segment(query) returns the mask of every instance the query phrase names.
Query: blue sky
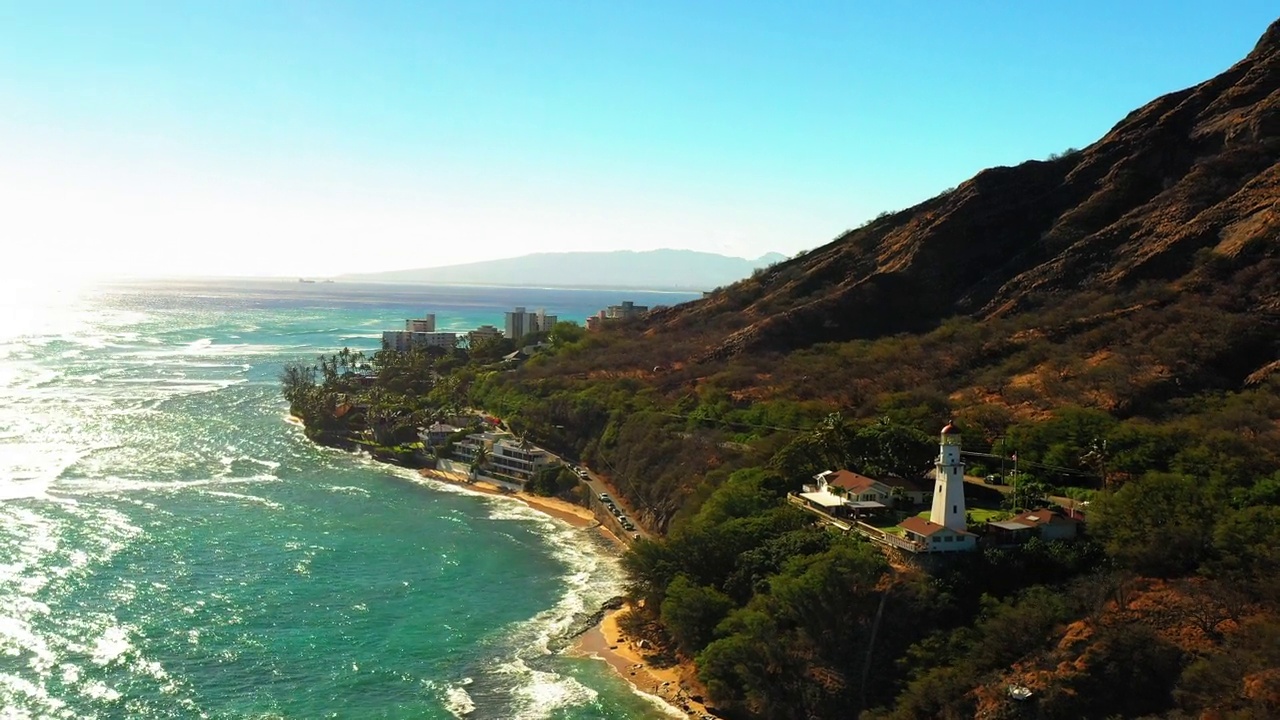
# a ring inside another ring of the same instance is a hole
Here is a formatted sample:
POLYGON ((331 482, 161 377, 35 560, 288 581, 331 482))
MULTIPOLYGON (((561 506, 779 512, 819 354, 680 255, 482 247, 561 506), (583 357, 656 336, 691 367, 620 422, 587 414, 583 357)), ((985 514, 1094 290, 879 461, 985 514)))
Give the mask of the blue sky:
POLYGON ((1131 110, 1161 94, 1207 79, 1245 55, 1275 16, 1275 3, 1063 2, 553 2, 35 2, 0 0, 0 236, 23 247, 22 270, 53 268, 82 273, 306 275, 441 265, 540 251, 680 247, 747 256, 812 248, 882 211, 912 205, 992 165, 1011 164, 1094 141, 1131 110))

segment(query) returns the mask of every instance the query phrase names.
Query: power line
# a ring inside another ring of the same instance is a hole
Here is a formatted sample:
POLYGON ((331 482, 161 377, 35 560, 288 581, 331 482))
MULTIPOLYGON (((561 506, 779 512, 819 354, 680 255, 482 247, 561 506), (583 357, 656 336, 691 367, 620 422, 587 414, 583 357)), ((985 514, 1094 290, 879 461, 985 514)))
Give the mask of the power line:
MULTIPOLYGON (((1063 473, 1079 475, 1090 477, 1102 478, 1100 474, 1081 470, 1032 461, 1025 460, 1015 461, 1021 466, 1029 466, 1039 468, 1052 470, 1063 473)), ((961 455, 998 459, 1009 459, 1002 455, 972 451, 961 451, 961 455)))

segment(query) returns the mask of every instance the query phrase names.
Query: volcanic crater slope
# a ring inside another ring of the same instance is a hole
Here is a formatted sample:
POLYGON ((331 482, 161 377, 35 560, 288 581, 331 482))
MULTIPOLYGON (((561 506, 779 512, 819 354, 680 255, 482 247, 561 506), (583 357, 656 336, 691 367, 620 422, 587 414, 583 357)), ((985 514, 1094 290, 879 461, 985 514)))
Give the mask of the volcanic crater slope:
MULTIPOLYGON (((1146 285, 1161 286, 1176 295, 1229 296, 1231 311, 1250 314, 1271 327, 1280 312, 1276 258, 1280 227, 1280 21, 1276 21, 1248 56, 1220 75, 1191 88, 1165 95, 1131 113, 1093 145, 1050 159, 987 169, 950 191, 908 209, 878 219, 804 255, 768 268, 699 302, 657 312, 651 317, 653 334, 680 332, 697 336, 689 360, 706 361, 765 351, 789 351, 819 343, 926 330, 957 314, 983 320, 1069 303, 1080 293, 1116 293, 1146 285)), ((1251 373, 1276 358, 1255 357, 1251 373)))

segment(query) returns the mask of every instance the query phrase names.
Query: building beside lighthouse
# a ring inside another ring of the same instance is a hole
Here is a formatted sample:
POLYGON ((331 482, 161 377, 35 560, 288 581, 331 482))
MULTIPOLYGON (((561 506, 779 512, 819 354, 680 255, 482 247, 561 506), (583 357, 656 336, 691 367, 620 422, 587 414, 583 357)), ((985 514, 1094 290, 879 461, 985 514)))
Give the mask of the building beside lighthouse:
POLYGON ((935 466, 935 483, 929 520, 913 516, 900 524, 905 538, 915 544, 918 552, 945 552, 968 551, 975 549, 977 536, 967 530, 967 518, 964 495, 964 463, 961 457, 961 437, 952 424, 948 423, 941 431, 939 453, 935 466))

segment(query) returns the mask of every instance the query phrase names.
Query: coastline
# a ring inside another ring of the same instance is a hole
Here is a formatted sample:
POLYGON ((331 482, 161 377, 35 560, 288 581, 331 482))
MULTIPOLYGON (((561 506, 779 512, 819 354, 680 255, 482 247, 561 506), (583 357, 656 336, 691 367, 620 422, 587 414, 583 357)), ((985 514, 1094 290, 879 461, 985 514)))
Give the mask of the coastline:
MULTIPOLYGON (((638 693, 664 705, 673 716, 682 716, 699 720, 722 720, 706 708, 698 694, 689 692, 685 679, 686 668, 682 666, 658 668, 646 659, 635 644, 622 633, 618 623, 618 616, 630 608, 625 605, 621 608, 604 611, 601 620, 580 635, 567 650, 571 654, 605 662, 638 693)), ((486 481, 472 481, 467 475, 430 468, 418 468, 417 473, 421 477, 469 489, 484 494, 509 497, 524 503, 527 507, 579 529, 596 529, 621 552, 627 548, 627 543, 615 535, 595 517, 590 509, 557 498, 543 497, 520 491, 515 492, 486 481)), ((306 427, 302 420, 291 414, 285 420, 299 427, 306 427)), ((379 463, 387 461, 375 458, 379 463)))
POLYGON ((624 634, 619 626, 619 616, 631 608, 626 606, 606 613, 601 622, 580 636, 573 649, 576 654, 604 661, 639 692, 656 698, 683 716, 700 720, 721 720, 704 703, 702 696, 689 690, 686 674, 689 669, 685 666, 657 667, 644 656, 641 648, 624 634))
POLYGON ((485 481, 472 481, 464 475, 433 469, 418 469, 418 474, 423 477, 470 489, 483 494, 496 495, 513 498, 522 502, 530 508, 579 528, 587 528, 598 527, 608 538, 621 545, 621 541, 607 531, 587 508, 556 498, 539 496, 524 492, 514 492, 485 481))
MULTIPOLYGON (((708 710, 699 695, 690 692, 685 679, 686 668, 679 666, 661 668, 654 666, 634 643, 621 632, 618 619, 630 606, 605 611, 600 621, 581 634, 568 650, 571 654, 603 661, 636 691, 665 705, 672 714, 700 720, 720 720, 717 716, 708 710)), ((419 474, 424 477, 468 488, 484 494, 500 495, 517 499, 533 509, 578 528, 595 528, 622 551, 627 545, 597 520, 589 509, 558 499, 511 491, 485 481, 472 481, 464 475, 433 469, 420 469, 419 474)))

